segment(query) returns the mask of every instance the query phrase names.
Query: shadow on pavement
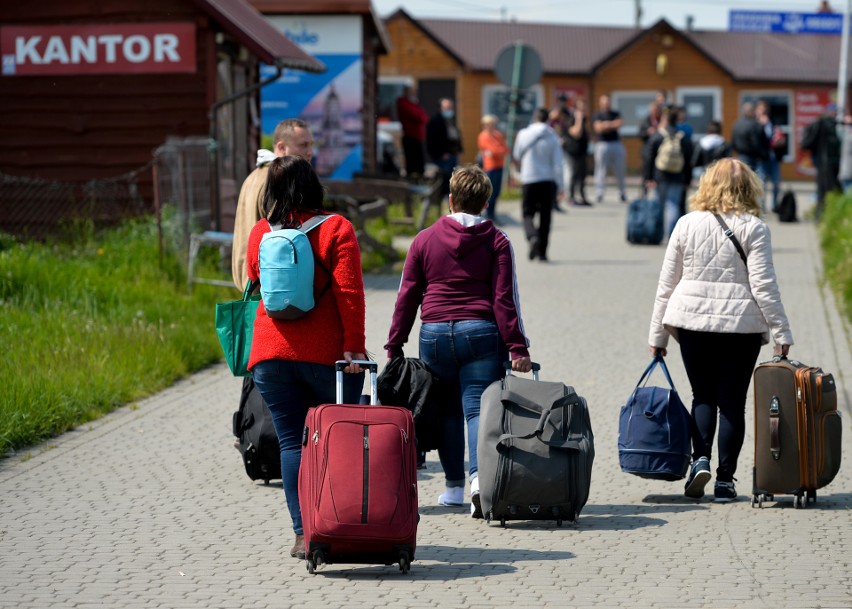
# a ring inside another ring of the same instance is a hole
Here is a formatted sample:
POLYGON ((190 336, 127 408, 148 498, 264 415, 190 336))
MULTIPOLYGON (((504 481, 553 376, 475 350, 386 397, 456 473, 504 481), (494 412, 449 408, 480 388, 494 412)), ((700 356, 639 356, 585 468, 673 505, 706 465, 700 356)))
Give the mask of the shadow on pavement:
POLYGON ((318 575, 330 578, 359 580, 364 579, 380 579, 399 577, 405 580, 426 581, 449 581, 509 574, 519 570, 511 563, 526 562, 538 562, 573 559, 577 556, 573 552, 546 550, 541 551, 512 548, 479 547, 474 549, 436 545, 417 545, 416 557, 408 574, 404 575, 394 566, 334 564, 317 571, 318 575), (432 561, 438 564, 424 564, 424 561, 432 561))

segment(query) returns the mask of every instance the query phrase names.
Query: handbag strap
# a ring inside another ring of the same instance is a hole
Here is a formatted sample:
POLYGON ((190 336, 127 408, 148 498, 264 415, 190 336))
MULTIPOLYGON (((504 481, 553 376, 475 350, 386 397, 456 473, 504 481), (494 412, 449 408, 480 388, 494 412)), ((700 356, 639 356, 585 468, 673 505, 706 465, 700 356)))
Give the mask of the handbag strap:
POLYGON ((252 281, 250 278, 247 283, 244 291, 242 301, 248 301, 252 293, 258 288, 260 284, 259 280, 252 281))
POLYGON ((726 237, 731 240, 736 249, 737 250, 747 269, 747 257, 740 243, 732 231, 728 226, 720 214, 714 214, 714 216, 722 228, 726 237))

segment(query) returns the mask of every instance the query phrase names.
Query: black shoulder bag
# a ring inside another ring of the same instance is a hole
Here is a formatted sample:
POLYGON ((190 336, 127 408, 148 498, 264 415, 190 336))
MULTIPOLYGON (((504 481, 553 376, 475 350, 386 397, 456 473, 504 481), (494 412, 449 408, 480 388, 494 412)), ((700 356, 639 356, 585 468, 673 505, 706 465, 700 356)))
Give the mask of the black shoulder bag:
POLYGON ((728 226, 720 214, 714 214, 714 216, 724 231, 725 236, 732 242, 744 263, 747 270, 747 257, 740 243, 732 231, 728 226))

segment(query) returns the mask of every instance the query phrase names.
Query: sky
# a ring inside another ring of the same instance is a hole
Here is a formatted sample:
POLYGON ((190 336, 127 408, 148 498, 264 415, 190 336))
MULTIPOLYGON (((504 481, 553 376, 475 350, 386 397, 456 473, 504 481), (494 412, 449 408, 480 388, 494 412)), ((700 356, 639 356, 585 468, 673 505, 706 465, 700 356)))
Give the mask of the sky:
MULTIPOLYGON (((819 0, 796 1, 787 0, 567 0, 372 0, 374 8, 382 18, 401 8, 414 17, 424 19, 493 20, 514 20, 524 22, 579 24, 630 27, 636 25, 636 4, 640 4, 642 13, 640 25, 646 28, 664 17, 676 28, 686 28, 687 16, 692 16, 694 30, 727 30, 729 10, 751 10, 813 13, 820 4, 819 0)), ((830 0, 830 4, 837 13, 845 10, 848 0, 830 0)))

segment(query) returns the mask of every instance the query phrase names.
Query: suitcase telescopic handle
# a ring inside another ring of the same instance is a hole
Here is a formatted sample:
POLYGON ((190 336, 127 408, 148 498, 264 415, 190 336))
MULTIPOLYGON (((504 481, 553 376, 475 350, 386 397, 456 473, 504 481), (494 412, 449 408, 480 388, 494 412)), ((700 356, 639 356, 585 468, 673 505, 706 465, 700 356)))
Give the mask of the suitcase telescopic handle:
MULTIPOLYGON (((534 380, 539 380, 539 374, 541 367, 539 363, 535 362, 531 362, 532 366, 532 371, 534 380)), ((511 361, 506 361, 504 363, 505 373, 505 377, 513 374, 511 361)))
POLYGON ((368 369, 370 373, 370 400, 371 404, 378 404, 377 382, 378 366, 377 362, 370 360, 353 360, 349 362, 345 360, 338 360, 335 362, 336 380, 336 403, 340 404, 343 403, 343 371, 350 363, 359 365, 368 369))

